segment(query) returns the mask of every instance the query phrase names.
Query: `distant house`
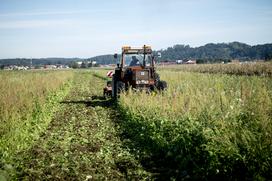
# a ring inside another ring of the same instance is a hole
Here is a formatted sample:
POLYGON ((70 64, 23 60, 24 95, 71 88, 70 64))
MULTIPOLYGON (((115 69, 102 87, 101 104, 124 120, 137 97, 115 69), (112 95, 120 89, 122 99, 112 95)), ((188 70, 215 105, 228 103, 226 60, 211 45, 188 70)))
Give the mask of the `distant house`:
POLYGON ((30 68, 26 66, 25 66, 18 66, 13 69, 15 70, 26 70, 30 68))
POLYGON ((70 67, 67 65, 57 64, 56 67, 58 69, 65 69, 70 67))
POLYGON ((106 67, 116 67, 116 64, 107 64, 106 67))
POLYGON ((176 60, 177 65, 178 64, 182 64, 183 62, 183 60, 176 60))
POLYGON ((157 64, 160 65, 164 65, 162 66, 167 65, 172 65, 177 63, 174 61, 161 61, 157 64))
POLYGON ((44 68, 47 69, 56 69, 58 67, 55 65, 44 65, 44 68))
POLYGON ((196 64, 196 60, 189 60, 184 63, 186 64, 196 64))
POLYGON ((231 59, 231 63, 236 64, 240 63, 241 62, 237 59, 233 59, 232 61, 231 59))
POLYGON ((30 68, 27 66, 22 66, 12 65, 8 65, 10 66, 6 66, 2 69, 7 70, 27 70, 30 68))
POLYGON ((12 70, 11 66, 4 66, 4 68, 2 69, 7 70, 12 70))

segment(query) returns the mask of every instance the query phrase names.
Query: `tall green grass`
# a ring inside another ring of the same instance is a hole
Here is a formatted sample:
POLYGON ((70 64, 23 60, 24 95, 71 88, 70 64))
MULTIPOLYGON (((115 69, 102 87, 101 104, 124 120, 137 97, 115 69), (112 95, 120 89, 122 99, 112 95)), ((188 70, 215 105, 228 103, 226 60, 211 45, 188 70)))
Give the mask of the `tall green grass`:
POLYGON ((145 162, 145 158, 155 158, 161 161, 157 163, 166 165, 165 168, 169 177, 178 178, 188 177, 195 179, 226 177, 232 179, 240 178, 267 179, 272 177, 272 106, 272 83, 271 78, 259 77, 236 76, 180 72, 166 71, 160 71, 162 79, 167 80, 169 87, 166 92, 153 95, 131 91, 122 95, 119 103, 121 111, 126 119, 122 124, 124 132, 141 151, 138 156, 145 162))
POLYGON ((225 74, 236 75, 246 75, 267 76, 272 76, 272 64, 271 62, 267 62, 265 63, 247 63, 239 64, 235 63, 229 64, 207 64, 187 65, 186 64, 178 65, 161 66, 158 68, 162 70, 165 69, 176 71, 194 72, 207 73, 225 74))
POLYGON ((1 71, 0 74, 0 161, 0 168, 5 163, 9 163, 15 153, 29 147, 33 140, 37 139, 42 131, 50 120, 50 117, 57 106, 56 103, 67 93, 69 81, 73 76, 73 71, 1 71))

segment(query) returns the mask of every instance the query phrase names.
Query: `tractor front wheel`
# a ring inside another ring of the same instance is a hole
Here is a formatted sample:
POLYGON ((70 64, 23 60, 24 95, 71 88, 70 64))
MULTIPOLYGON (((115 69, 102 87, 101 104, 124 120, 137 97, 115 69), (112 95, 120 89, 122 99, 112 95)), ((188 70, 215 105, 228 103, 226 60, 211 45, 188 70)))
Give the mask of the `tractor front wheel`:
POLYGON ((115 100, 121 92, 125 90, 125 83, 121 82, 123 81, 118 81, 115 76, 113 76, 112 81, 112 96, 115 100))

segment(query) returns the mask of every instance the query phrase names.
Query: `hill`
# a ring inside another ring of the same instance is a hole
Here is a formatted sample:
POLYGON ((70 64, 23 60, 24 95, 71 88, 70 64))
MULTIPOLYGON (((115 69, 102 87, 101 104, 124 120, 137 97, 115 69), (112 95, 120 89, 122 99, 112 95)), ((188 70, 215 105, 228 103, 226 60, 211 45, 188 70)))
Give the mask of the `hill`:
POLYGON ((35 58, 31 59, 27 58, 14 58, 12 59, 0 59, 0 66, 7 65, 16 65, 27 66, 31 65, 35 66, 38 65, 53 65, 57 64, 68 65, 73 61, 79 61, 82 59, 76 58, 35 58))
MULTIPOLYGON (((196 59, 198 63, 212 63, 232 60, 233 59, 238 59, 243 61, 262 60, 272 60, 272 44, 255 45, 253 46, 238 42, 232 42, 230 43, 216 43, 218 44, 211 43, 198 47, 191 47, 187 45, 178 44, 168 48, 155 51, 156 53, 160 52, 162 56, 158 61, 171 61, 189 59, 196 59)), ((106 54, 85 59, 75 58, 52 58, 28 59, 24 58, 8 59, 0 59, 0 66, 7 65, 30 65, 32 62, 32 65, 59 64, 69 65, 73 62, 78 61, 88 61, 92 60, 97 62, 99 64, 115 64, 116 62, 114 59, 112 54, 106 54)))
MULTIPOLYGON (((231 43, 217 43, 219 44, 210 43, 203 46, 197 47, 191 47, 188 45, 181 45, 179 44, 172 47, 168 47, 167 49, 163 49, 155 51, 155 53, 161 52, 161 57, 158 61, 171 61, 189 59, 196 59, 198 63, 213 63, 232 60, 233 59, 238 59, 242 61, 263 60, 272 60, 272 44, 255 45, 253 46, 238 42, 233 42, 231 43)), ((101 64, 105 64, 116 63, 112 55, 100 55, 102 56, 97 56, 89 59, 93 59, 101 64)))
POLYGON ((237 42, 233 42, 231 43, 217 43, 219 44, 210 43, 203 46, 193 48, 188 45, 175 45, 164 50, 160 50, 162 56, 161 60, 168 60, 170 61, 182 59, 195 59, 200 61, 198 62, 215 62, 225 60, 237 59, 242 60, 248 61, 253 60, 268 60, 272 59, 272 44, 268 44, 251 46, 243 43, 237 42))

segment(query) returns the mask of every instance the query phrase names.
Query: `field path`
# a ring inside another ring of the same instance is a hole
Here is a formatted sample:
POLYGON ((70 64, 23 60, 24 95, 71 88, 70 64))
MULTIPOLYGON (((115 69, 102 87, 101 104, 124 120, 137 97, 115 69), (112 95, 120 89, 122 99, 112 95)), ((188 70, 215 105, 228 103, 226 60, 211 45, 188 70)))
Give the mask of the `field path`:
POLYGON ((92 72, 82 71, 77 71, 75 76, 73 86, 67 97, 62 101, 60 110, 56 113, 47 130, 40 138, 33 147, 26 151, 19 154, 17 160, 20 165, 17 169, 17 179, 36 180, 132 180, 130 179, 142 180, 151 177, 144 170, 129 151, 123 144, 118 135, 118 126, 113 119, 115 112, 111 101, 101 101, 102 89, 105 83, 101 78, 95 77, 92 72))

